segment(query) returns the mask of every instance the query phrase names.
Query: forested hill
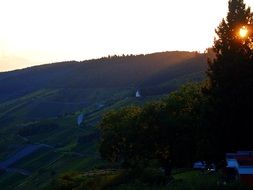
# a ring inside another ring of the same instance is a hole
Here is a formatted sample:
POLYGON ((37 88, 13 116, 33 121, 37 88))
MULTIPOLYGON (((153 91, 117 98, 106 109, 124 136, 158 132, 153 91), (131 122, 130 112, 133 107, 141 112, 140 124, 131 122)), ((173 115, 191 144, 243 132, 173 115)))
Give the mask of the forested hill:
POLYGON ((44 119, 76 112, 85 109, 89 111, 93 107, 107 106, 134 96, 137 89, 141 91, 141 95, 148 98, 156 98, 157 95, 163 95, 175 90, 180 86, 188 81, 194 81, 203 79, 206 63, 206 55, 193 52, 180 52, 176 51, 172 52, 157 53, 146 55, 115 56, 79 62, 73 61, 48 64, 10 72, 0 73, 0 122, 6 124, 12 122, 27 122, 40 119, 44 119))
MULTIPOLYGON (((204 55, 193 52, 176 52, 169 52, 157 53, 145 55, 115 56, 78 62, 74 61, 56 63, 38 66, 4 73, 0 73, 0 102, 17 98, 26 94, 42 89, 91 89, 98 88, 143 88, 144 91, 150 89, 154 90, 154 87, 163 83, 167 83, 171 80, 173 80, 189 78, 200 77, 199 73, 204 73, 206 59, 204 55)), ((176 82, 170 85, 166 85, 165 91, 174 90, 176 82)), ((157 93, 161 93, 159 89, 158 89, 157 93)))

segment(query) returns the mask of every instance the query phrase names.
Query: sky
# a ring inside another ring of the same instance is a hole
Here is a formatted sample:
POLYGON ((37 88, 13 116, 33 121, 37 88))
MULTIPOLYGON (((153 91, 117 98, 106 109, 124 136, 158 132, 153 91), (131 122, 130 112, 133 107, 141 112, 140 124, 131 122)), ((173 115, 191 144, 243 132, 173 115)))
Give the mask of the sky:
MULTIPOLYGON (((79 61, 111 55, 134 54, 144 54, 156 52, 180 50, 185 51, 198 51, 202 52, 207 48, 212 46, 213 40, 215 35, 214 30, 227 13, 227 0, 0 0, 0 71, 5 71, 33 66, 34 65, 64 61, 75 60, 79 61)), ((244 0, 246 4, 253 7, 253 0, 244 0)))

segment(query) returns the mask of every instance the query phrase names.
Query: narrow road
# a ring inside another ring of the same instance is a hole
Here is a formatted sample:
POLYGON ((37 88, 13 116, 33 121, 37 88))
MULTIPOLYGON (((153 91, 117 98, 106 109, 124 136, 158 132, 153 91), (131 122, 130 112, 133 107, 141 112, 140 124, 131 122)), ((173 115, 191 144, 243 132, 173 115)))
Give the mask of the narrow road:
POLYGON ((0 169, 2 169, 8 172, 14 172, 19 173, 23 175, 29 175, 30 173, 31 172, 21 169, 10 168, 10 166, 11 166, 22 159, 23 158, 35 152, 41 148, 45 147, 48 148, 52 148, 54 147, 44 144, 29 144, 14 154, 12 155, 4 161, 0 162, 0 169))
POLYGON ((1 162, 0 163, 0 169, 5 169, 17 162, 23 158, 27 156, 36 151, 42 147, 41 145, 29 144, 31 145, 28 145, 22 149, 17 152, 13 155, 6 159, 5 161, 1 162))

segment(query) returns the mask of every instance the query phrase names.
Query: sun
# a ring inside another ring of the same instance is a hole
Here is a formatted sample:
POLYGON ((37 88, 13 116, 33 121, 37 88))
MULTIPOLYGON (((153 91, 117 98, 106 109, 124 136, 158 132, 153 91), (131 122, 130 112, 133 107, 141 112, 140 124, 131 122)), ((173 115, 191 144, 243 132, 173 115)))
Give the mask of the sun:
POLYGON ((240 37, 242 38, 246 38, 248 34, 248 29, 244 26, 240 28, 239 33, 240 37))

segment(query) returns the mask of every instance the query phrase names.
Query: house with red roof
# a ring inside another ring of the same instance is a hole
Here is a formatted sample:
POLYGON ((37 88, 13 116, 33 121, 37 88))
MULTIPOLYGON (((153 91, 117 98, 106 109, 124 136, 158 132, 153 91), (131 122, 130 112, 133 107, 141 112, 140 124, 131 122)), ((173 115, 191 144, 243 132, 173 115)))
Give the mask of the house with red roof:
POLYGON ((253 151, 239 151, 235 153, 227 153, 226 156, 227 168, 229 169, 233 169, 235 172, 236 170, 236 175, 235 179, 240 181, 240 182, 248 185, 253 186, 253 151))

